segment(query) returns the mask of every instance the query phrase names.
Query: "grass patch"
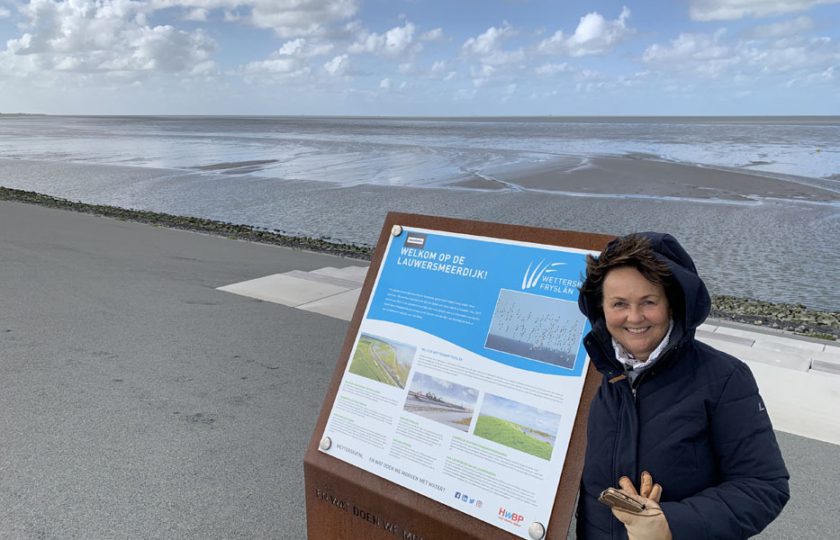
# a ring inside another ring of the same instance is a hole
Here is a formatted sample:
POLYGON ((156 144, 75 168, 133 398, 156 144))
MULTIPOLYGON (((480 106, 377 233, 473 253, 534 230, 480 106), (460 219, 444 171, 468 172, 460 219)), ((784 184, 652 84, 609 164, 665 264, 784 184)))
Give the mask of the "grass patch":
MULTIPOLYGON (((400 381, 402 388, 406 383, 410 367, 399 362, 396 352, 389 344, 379 341, 371 341, 370 346, 372 350, 375 350, 380 360, 388 366, 400 381)), ((362 339, 367 339, 363 337, 362 339)))
POLYGON ((410 366, 400 362, 396 350, 389 343, 363 334, 360 338, 350 366, 350 372, 382 383, 401 388, 405 388, 407 381, 410 366))
POLYGON ((385 371, 375 360, 372 348, 381 342, 374 342, 364 335, 360 340, 350 366, 350 372, 391 386, 396 386, 391 378, 385 371))
POLYGON ((478 418, 474 432, 475 435, 546 460, 550 460, 553 448, 551 444, 531 437, 524 432, 527 428, 513 422, 490 416, 483 415, 478 418))

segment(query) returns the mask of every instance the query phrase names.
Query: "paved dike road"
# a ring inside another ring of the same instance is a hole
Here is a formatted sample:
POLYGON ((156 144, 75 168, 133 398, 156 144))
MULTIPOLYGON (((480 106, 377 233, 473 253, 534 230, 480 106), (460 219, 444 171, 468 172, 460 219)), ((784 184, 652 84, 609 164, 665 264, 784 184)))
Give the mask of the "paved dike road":
MULTIPOLYGON (((346 321, 216 290, 219 286, 283 272, 355 264, 340 258, 10 202, 0 202, 0 539, 221 538, 305 539, 302 458, 347 329, 346 321)), ((779 432, 779 438, 792 476, 792 500, 781 517, 760 538, 834 538, 840 528, 836 497, 840 496, 840 447, 779 432)))

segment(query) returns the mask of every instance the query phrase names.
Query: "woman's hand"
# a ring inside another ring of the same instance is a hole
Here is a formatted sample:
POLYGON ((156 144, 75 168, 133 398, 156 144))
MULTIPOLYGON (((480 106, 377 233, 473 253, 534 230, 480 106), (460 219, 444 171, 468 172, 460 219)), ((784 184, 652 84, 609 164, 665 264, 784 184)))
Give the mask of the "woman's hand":
POLYGON ((635 513, 612 507, 612 514, 625 525, 629 540, 671 540, 672 536, 667 520, 658 503, 662 492, 661 485, 653 483, 652 475, 646 471, 642 473, 639 493, 636 489, 632 481, 626 476, 619 479, 619 485, 622 492, 645 505, 645 510, 635 513))

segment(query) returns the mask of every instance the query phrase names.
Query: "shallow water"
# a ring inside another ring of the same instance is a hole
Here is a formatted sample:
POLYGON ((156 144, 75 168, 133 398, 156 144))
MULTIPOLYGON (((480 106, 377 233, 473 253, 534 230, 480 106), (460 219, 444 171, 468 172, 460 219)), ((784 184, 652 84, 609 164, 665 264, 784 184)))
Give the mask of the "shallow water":
POLYGON ((422 186, 439 184, 465 175, 502 166, 537 163, 567 156, 640 154, 689 163, 724 166, 826 179, 840 174, 840 117, 766 118, 510 118, 436 119, 307 117, 97 117, 5 116, 0 117, 0 156, 7 158, 137 165, 149 167, 185 169, 229 162, 270 161, 259 168, 259 175, 274 178, 338 182, 345 185, 365 184, 422 186))
POLYGON ((93 203, 198 216, 299 234, 372 245, 376 242, 386 212, 391 210, 616 234, 642 230, 669 231, 687 246, 713 293, 746 296, 773 301, 799 302, 818 309, 839 310, 840 210, 837 204, 758 199, 742 204, 661 197, 585 196, 522 190, 479 191, 447 188, 448 183, 496 168, 524 167, 559 158, 583 160, 589 155, 637 152, 716 166, 736 166, 760 160, 768 163, 751 167, 811 177, 805 180, 840 186, 840 182, 828 178, 840 171, 840 123, 836 119, 766 120, 603 120, 593 119, 451 120, 312 118, 306 119, 0 117, 0 185, 93 203))

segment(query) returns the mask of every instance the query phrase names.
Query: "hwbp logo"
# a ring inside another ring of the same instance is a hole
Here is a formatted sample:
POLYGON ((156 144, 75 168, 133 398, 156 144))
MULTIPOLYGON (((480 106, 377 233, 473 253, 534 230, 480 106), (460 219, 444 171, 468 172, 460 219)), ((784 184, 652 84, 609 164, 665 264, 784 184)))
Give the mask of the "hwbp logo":
POLYGON ((503 507, 499 507, 498 517, 503 520, 518 526, 525 520, 524 516, 517 513, 508 511, 503 507))

